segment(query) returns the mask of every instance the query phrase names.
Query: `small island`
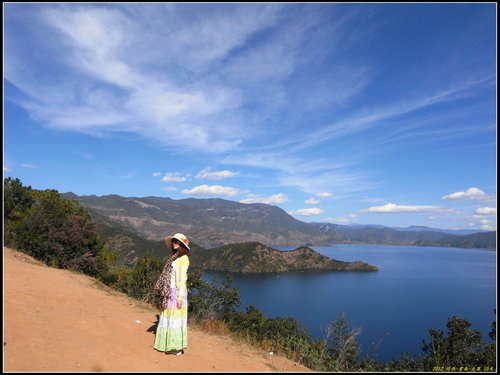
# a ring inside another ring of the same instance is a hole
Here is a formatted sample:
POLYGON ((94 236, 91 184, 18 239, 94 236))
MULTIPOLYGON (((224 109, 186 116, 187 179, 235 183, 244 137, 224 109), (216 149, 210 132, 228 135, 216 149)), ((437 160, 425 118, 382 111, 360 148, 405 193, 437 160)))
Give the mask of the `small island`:
POLYGON ((378 267, 360 261, 350 262, 346 262, 332 259, 321 254, 306 246, 299 247, 294 250, 286 251, 270 248, 258 242, 246 242, 242 243, 230 244, 207 250, 200 248, 193 250, 190 256, 192 266, 208 270, 250 273, 282 272, 293 271, 353 271, 368 272, 379 271, 378 267))

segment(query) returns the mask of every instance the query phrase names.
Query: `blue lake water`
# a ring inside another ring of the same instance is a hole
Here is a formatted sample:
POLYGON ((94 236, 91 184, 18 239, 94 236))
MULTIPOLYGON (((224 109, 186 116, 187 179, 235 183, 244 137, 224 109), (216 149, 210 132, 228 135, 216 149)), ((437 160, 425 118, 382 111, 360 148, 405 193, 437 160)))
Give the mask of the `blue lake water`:
MULTIPOLYGON (((238 309, 244 311, 247 306, 253 305, 270 318, 293 316, 305 328, 312 337, 325 338, 325 328, 343 312, 349 326, 361 329, 361 333, 357 338, 363 353, 383 362, 398 358, 404 352, 414 355, 421 353, 423 341, 429 342, 429 329, 440 329, 447 335, 446 323, 449 317, 455 316, 469 320, 473 328, 482 332, 484 341, 492 342, 488 335, 495 317, 493 311, 496 307, 496 251, 480 249, 371 245, 339 245, 313 248, 317 251, 331 258, 348 262, 359 260, 380 267, 380 272, 301 272, 262 274, 248 274, 230 273, 233 278, 232 284, 239 288, 242 303, 238 309)), ((221 280, 227 273, 206 271, 202 280, 209 281, 214 277, 221 280)))

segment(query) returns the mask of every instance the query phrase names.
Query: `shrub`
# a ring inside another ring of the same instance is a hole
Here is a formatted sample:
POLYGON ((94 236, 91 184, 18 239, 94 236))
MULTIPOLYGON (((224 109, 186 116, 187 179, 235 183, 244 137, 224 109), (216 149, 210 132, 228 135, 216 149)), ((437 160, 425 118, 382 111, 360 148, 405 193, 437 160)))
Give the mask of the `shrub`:
POLYGON ((189 304, 188 309, 191 319, 196 321, 213 320, 219 320, 226 321, 233 310, 239 306, 240 302, 239 290, 231 284, 233 277, 227 276, 222 282, 221 287, 214 276, 209 284, 201 279, 203 272, 201 269, 194 269, 189 273, 187 285, 189 290, 189 304))

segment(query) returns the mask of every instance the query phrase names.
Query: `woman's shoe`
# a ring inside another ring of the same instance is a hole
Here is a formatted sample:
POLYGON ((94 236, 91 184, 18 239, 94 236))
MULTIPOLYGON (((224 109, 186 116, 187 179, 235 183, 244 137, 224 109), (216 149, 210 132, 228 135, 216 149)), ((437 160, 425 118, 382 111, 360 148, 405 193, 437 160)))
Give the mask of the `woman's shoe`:
POLYGON ((179 350, 174 350, 165 352, 165 354, 174 355, 180 355, 184 354, 184 353, 183 349, 179 350))

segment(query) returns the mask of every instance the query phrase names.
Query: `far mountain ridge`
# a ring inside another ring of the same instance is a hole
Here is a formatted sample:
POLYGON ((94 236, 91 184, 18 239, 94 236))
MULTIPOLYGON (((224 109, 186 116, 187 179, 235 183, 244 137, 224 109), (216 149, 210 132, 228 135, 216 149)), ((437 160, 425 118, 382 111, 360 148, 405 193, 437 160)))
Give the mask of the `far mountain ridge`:
POLYGON ((379 228, 377 229, 389 228, 394 230, 407 231, 428 231, 459 235, 468 235, 476 233, 483 233, 490 232, 486 230, 456 229, 450 229, 436 228, 418 225, 414 225, 406 227, 396 227, 377 224, 348 224, 344 225, 325 222, 311 222, 311 224, 317 225, 321 225, 328 224, 335 225, 343 227, 356 228, 379 228))
POLYGON ((175 200, 170 198, 150 196, 146 197, 124 197, 113 194, 101 196, 90 195, 80 196, 70 193, 63 193, 60 197, 76 200, 94 216, 100 215, 110 221, 132 229, 146 239, 156 241, 162 240, 167 233, 181 232, 196 240, 199 245, 206 248, 219 246, 230 243, 250 242, 255 241, 274 247, 313 246, 326 246, 337 243, 357 243, 398 245, 443 246, 447 243, 454 243, 454 247, 479 247, 496 248, 496 232, 477 232, 478 236, 467 238, 446 231, 416 226, 396 229, 382 226, 354 226, 325 223, 307 223, 296 219, 278 207, 261 203, 247 204, 218 198, 202 199, 190 198, 175 200), (444 242, 438 242, 444 238, 449 238, 444 242))

